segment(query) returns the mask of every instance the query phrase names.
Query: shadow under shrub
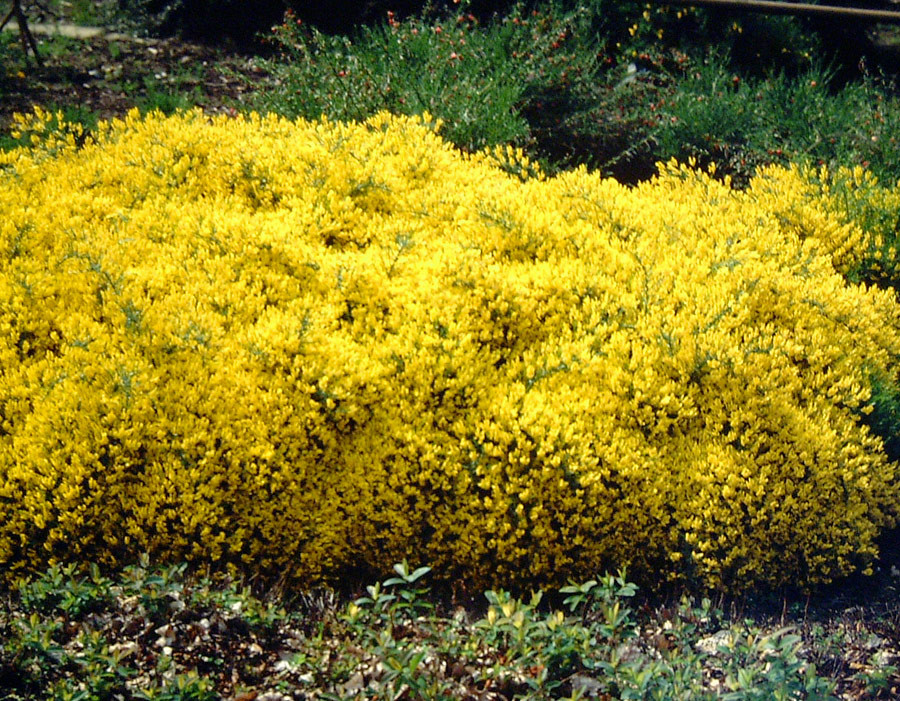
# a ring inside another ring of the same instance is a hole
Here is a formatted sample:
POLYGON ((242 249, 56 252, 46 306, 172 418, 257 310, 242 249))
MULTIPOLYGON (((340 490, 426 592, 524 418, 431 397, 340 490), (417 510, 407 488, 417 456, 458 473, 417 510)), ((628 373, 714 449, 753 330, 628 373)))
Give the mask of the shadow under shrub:
POLYGON ((871 399, 871 376, 896 378, 897 304, 892 293, 848 283, 843 276, 862 237, 860 229, 824 215, 798 171, 779 171, 741 193, 703 173, 672 164, 651 182, 631 189, 581 170, 546 179, 515 150, 462 155, 419 119, 379 115, 364 123, 296 122, 274 117, 209 118, 192 111, 169 118, 156 114, 103 124, 83 146, 64 131, 0 156, 0 202, 7 215, 0 230, 0 560, 9 574, 79 558, 117 567, 147 551, 160 560, 213 561, 309 581, 414 556, 473 583, 555 583, 624 565, 642 582, 688 578, 702 585, 734 589, 824 582, 872 562, 877 534, 895 522, 900 487, 880 441, 859 418, 871 399))

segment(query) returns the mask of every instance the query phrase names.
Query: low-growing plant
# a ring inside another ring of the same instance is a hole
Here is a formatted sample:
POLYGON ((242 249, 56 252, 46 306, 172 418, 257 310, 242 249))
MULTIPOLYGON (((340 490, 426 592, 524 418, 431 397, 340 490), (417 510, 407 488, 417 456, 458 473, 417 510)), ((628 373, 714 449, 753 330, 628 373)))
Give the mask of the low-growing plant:
POLYGON ((134 676, 135 672, 132 668, 124 664, 119 654, 110 650, 108 642, 98 631, 92 631, 88 629, 80 632, 75 638, 72 646, 76 652, 70 653, 67 667, 73 672, 67 672, 54 689, 54 699, 80 701, 110 699, 127 692, 127 681, 134 676))
POLYGON ((800 656, 801 638, 789 627, 762 634, 752 621, 747 621, 745 630, 735 629, 717 651, 718 655, 713 655, 714 667, 722 676, 723 682, 728 691, 721 697, 726 701, 743 701, 771 699, 782 701, 798 698, 823 701, 834 699, 834 684, 818 676, 815 668, 800 656))
POLYGON ((167 115, 197 107, 203 102, 203 96, 196 83, 189 75, 178 72, 172 75, 163 77, 148 76, 143 79, 143 87, 140 91, 135 104, 142 113, 148 113, 157 111, 167 115))
MULTIPOLYGON (((359 653, 333 666, 346 692, 351 685, 363 698, 393 698, 407 690, 414 698, 431 699, 452 699, 452 684, 443 680, 439 647, 440 635, 433 630, 432 605, 425 597, 429 590, 419 582, 430 570, 429 566, 411 570, 405 560, 394 565, 396 576, 367 587, 367 596, 358 598, 348 606, 342 619, 354 643, 360 646, 359 653), (374 664, 380 669, 376 672, 372 668, 374 664)), ((341 694, 326 693, 325 698, 341 699, 341 694)))
POLYGON ((221 697, 216 693, 213 686, 208 680, 198 677, 196 673, 181 673, 174 675, 171 679, 134 692, 134 697, 146 701, 215 701, 221 697))
POLYGON ((28 618, 16 616, 6 632, 0 651, 0 667, 7 666, 6 670, 0 669, 0 692, 10 688, 20 693, 28 694, 27 698, 47 698, 46 694, 52 689, 51 697, 55 699, 107 699, 126 691, 126 682, 135 672, 123 664, 118 654, 111 651, 107 642, 99 632, 83 629, 74 634, 63 630, 62 623, 45 614, 33 613, 28 618), (2 672, 13 678, 4 680, 2 672))
POLYGON ((420 616, 430 612, 431 606, 422 598, 429 590, 425 588, 412 586, 427 573, 431 571, 431 567, 421 567, 411 571, 405 560, 393 566, 397 576, 390 578, 379 584, 367 586, 368 596, 357 599, 354 603, 350 615, 353 619, 353 611, 368 612, 367 622, 371 622, 371 615, 379 620, 378 627, 385 626, 389 627, 413 621, 420 616))
POLYGON ((286 619, 286 613, 283 608, 270 601, 262 601, 253 595, 250 588, 246 586, 241 587, 232 579, 225 582, 215 582, 209 579, 203 578, 192 583, 187 594, 187 604, 192 607, 209 607, 226 611, 238 616, 253 629, 269 632, 286 619))
POLYGON ((111 596, 110 581, 101 575, 96 565, 91 565, 86 576, 78 573, 74 565, 63 566, 53 565, 36 579, 25 579, 18 584, 18 592, 22 607, 26 612, 62 613, 69 617, 76 618, 98 609, 107 604, 111 596))
POLYGON ((868 660, 868 668, 857 673, 856 679, 864 684, 866 693, 873 699, 890 698, 891 694, 896 692, 898 679, 900 681, 900 668, 893 664, 885 664, 880 654, 876 653, 868 660))
POLYGON ((138 561, 123 568, 121 589, 126 596, 137 596, 142 608, 152 620, 161 620, 172 607, 182 601, 184 589, 184 574, 187 567, 186 562, 168 566, 151 566, 149 556, 142 552, 138 561))
POLYGON ((55 669, 64 665, 67 657, 65 651, 58 638, 62 623, 53 619, 45 620, 36 612, 26 616, 15 617, 7 626, 6 634, 3 644, 4 656, 9 660, 8 664, 17 671, 26 686, 47 686, 55 678, 55 669))
MULTIPOLYGON (((322 611, 316 633, 298 637, 289 628, 260 643, 294 652, 275 663, 263 656, 254 679, 287 695, 301 693, 327 699, 383 698, 459 699, 476 691, 502 694, 504 698, 540 701, 564 698, 604 697, 666 701, 712 701, 716 699, 832 699, 833 681, 819 676, 811 660, 821 658, 816 645, 801 647, 791 628, 764 629, 750 619, 730 624, 705 598, 699 606, 686 596, 679 605, 653 611, 643 601, 640 614, 630 606, 638 590, 622 573, 571 584, 546 597, 541 589, 523 598, 499 589, 485 592, 486 606, 440 614, 435 605, 439 600, 425 583, 428 567, 411 568, 405 561, 394 565, 394 576, 366 588, 368 594, 340 607, 322 611), (568 613, 553 607, 560 600, 568 613)), ((90 620, 72 621, 63 629, 54 611, 21 612, 21 596, 7 600, 15 605, 0 612, 0 691, 16 699, 110 699, 124 694, 140 699, 197 700, 220 698, 224 689, 255 691, 260 687, 237 686, 238 659, 221 659, 222 670, 202 672, 186 666, 210 654, 230 655, 243 633, 209 638, 218 648, 189 649, 145 646, 145 613, 128 603, 133 574, 110 579, 116 598, 90 620), (117 645, 109 645, 107 634, 116 636, 117 645)), ((185 607, 171 613, 168 627, 210 614, 210 606, 229 601, 235 588, 229 583, 190 579, 183 596, 185 607)), ((870 671, 852 678, 876 694, 892 681, 892 669, 870 671)), ((45 571, 38 579, 49 581, 56 575, 45 571)), ((240 599, 252 609, 250 594, 240 599)))
POLYGON ((658 632, 645 632, 648 622, 639 620, 626 603, 637 591, 620 573, 561 588, 571 615, 547 607, 541 591, 523 599, 502 590, 486 591, 487 614, 468 624, 462 617, 445 618, 432 614, 406 619, 398 629, 388 610, 400 600, 413 602, 428 591, 420 585, 396 579, 392 585, 368 587, 370 596, 352 603, 340 618, 349 628, 330 628, 332 643, 313 642, 295 662, 317 672, 316 684, 327 686, 324 698, 382 698, 406 689, 420 698, 457 698, 469 688, 491 689, 511 699, 543 699, 597 697, 673 700, 776 698, 833 699, 828 681, 819 677, 801 655, 796 640, 786 629, 765 634, 750 622, 714 639, 730 642, 699 652, 702 639, 722 624, 722 612, 711 609, 708 599, 696 608, 688 598, 668 615, 658 632))

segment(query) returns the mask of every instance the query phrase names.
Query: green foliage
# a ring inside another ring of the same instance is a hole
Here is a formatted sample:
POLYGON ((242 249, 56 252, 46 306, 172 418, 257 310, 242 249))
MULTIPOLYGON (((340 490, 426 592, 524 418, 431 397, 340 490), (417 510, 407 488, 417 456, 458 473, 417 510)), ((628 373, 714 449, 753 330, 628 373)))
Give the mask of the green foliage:
POLYGON ((282 60, 269 62, 266 67, 275 74, 279 89, 260 95, 256 107, 292 117, 318 118, 323 115, 342 120, 364 119, 384 109, 405 115, 427 112, 444 121, 443 135, 461 148, 472 150, 500 144, 527 144, 532 134, 522 111, 549 92, 570 90, 574 85, 590 82, 594 74, 593 57, 576 49, 572 18, 551 11, 527 16, 517 11, 501 20, 482 26, 471 13, 439 18, 423 15, 402 22, 390 18, 387 24, 361 28, 356 36, 329 36, 290 17, 272 35, 282 60))
MULTIPOLYGON (((315 686, 328 688, 323 698, 345 698, 352 693, 362 698, 390 698, 408 688, 417 699, 458 699, 461 688, 491 688, 511 699, 545 699, 593 697, 625 699, 832 699, 831 686, 801 657, 797 638, 788 628, 764 635, 751 621, 709 637, 721 625, 722 612, 712 609, 707 599, 697 608, 686 598, 658 633, 649 635, 625 602, 637 593, 621 572, 560 589, 572 616, 545 606, 541 591, 524 600, 502 590, 486 591, 488 606, 485 616, 468 623, 463 616, 439 618, 421 598, 428 592, 411 577, 394 578, 369 588, 369 596, 357 600, 329 626, 329 642, 313 641, 297 660, 315 673, 315 686), (705 638, 728 641, 714 650, 700 642, 705 638), (711 678, 728 690, 724 695, 708 684, 711 678), (382 672, 373 671, 376 661, 381 663, 382 672)), ((410 574, 405 563, 395 566, 410 574)))
MULTIPOLYGON (((60 620, 33 612, 28 616, 16 615, 3 633, 3 642, 0 646, 0 669, 5 667, 15 680, 14 690, 37 695, 24 698, 46 698, 40 695, 52 688, 54 699, 106 699, 125 691, 125 683, 133 674, 133 670, 121 664, 118 653, 112 651, 104 637, 99 633, 88 628, 80 629, 73 635, 64 628, 60 620)), ((0 692, 4 687, 0 679, 0 692)), ((57 594, 63 600, 64 594, 57 594)))
POLYGON ((27 617, 23 616, 15 618, 4 626, 2 647, 4 660, 4 665, 15 671, 25 685, 39 688, 42 683, 49 681, 54 666, 64 664, 66 657, 65 651, 57 638, 62 625, 60 621, 51 619, 46 621, 36 612, 27 617))
POLYGON ((875 434, 884 439, 886 452, 891 460, 896 461, 900 460, 900 386, 886 378, 877 376, 872 378, 872 397, 870 401, 872 412, 864 418, 875 434))
POLYGON ((134 676, 134 670, 123 664, 118 652, 112 651, 106 640, 99 632, 88 629, 82 629, 75 638, 71 646, 73 650, 68 667, 74 673, 65 672, 65 676, 54 687, 55 697, 60 700, 83 701, 115 698, 126 690, 125 682, 134 676))
POLYGON ((177 674, 172 680, 150 686, 149 688, 136 691, 135 698, 147 701, 215 701, 221 697, 216 693, 212 685, 208 680, 198 677, 196 673, 177 674))
POLYGON ((835 167, 861 165, 885 182, 896 182, 900 175, 900 143, 896 134, 900 123, 900 105, 887 85, 869 77, 844 85, 840 91, 834 91, 833 70, 814 66, 793 77, 781 72, 759 78, 736 72, 727 58, 711 54, 700 63, 692 64, 661 98, 653 135, 656 153, 661 159, 694 157, 703 163, 715 162, 723 172, 732 174, 739 184, 745 183, 760 165, 770 163, 802 163, 835 167))
POLYGON ((108 26, 116 21, 119 13, 119 3, 100 0, 47 0, 46 2, 36 3, 24 2, 23 7, 28 11, 32 6, 37 11, 47 12, 53 18, 63 17, 76 25, 91 26, 108 26))
POLYGON ((196 106, 196 99, 192 99, 191 95, 175 90, 160 89, 154 86, 150 86, 146 94, 136 102, 141 113, 159 112, 168 116, 181 111, 185 111, 196 106))
POLYGON ((181 601, 184 588, 184 575, 187 565, 182 563, 165 567, 151 567, 148 556, 142 555, 138 562, 123 569, 121 588, 126 595, 136 596, 142 610, 153 620, 162 620, 173 602, 181 601))
POLYGON ((111 596, 110 581, 101 575, 96 565, 90 565, 88 576, 79 576, 74 565, 63 566, 53 565, 36 579, 27 579, 20 581, 18 589, 22 607, 27 612, 60 613, 72 618, 77 618, 100 608, 108 603, 111 596))
POLYGON ((815 667, 807 663, 800 655, 801 638, 788 627, 764 634, 754 628, 752 621, 747 621, 745 629, 735 628, 716 652, 722 657, 715 657, 714 668, 722 675, 727 692, 721 697, 726 701, 743 701, 775 699, 781 701, 798 698, 813 700, 833 699, 833 686, 817 676, 815 667))
MULTIPOLYGON (((597 698, 670 701, 835 700, 833 682, 819 675, 812 661, 826 659, 842 641, 813 629, 805 647, 793 628, 765 629, 750 619, 730 621, 705 598, 699 605, 685 596, 679 605, 651 611, 645 602, 633 608, 638 589, 623 572, 569 585, 546 597, 539 591, 522 598, 500 589, 485 592, 486 608, 459 609, 449 616, 437 613, 436 598, 424 582, 430 567, 411 568, 406 561, 394 565, 394 575, 366 588, 368 593, 343 607, 320 612, 321 621, 309 635, 288 638, 294 654, 279 661, 261 686, 323 699, 382 699, 399 697, 448 700, 464 698, 475 690, 488 690, 507 699, 534 700, 597 698), (567 613, 554 606, 561 600, 567 613)), ((185 577, 184 567, 151 567, 146 561, 107 582, 115 597, 76 625, 62 625, 55 610, 25 611, 23 602, 34 600, 34 583, 19 583, 0 616, 0 694, 9 699, 67 699, 83 701, 125 697, 159 701, 206 701, 222 697, 222 680, 233 678, 183 668, 178 655, 147 640, 143 609, 130 603, 142 587, 178 595, 185 606, 168 610, 167 627, 210 615, 211 607, 236 612, 235 601, 242 602, 240 616, 262 606, 245 588, 239 594, 232 583, 185 577)), ((874 663, 853 677, 875 696, 893 683, 894 668, 880 667, 874 663)), ((50 568, 34 581, 71 590, 79 577, 60 578, 59 572, 77 572, 69 565, 50 568)), ((65 593, 40 595, 40 601, 63 601, 65 593)), ((236 639, 223 637, 220 643, 232 650, 236 639)), ((286 643, 274 638, 271 649, 283 649, 286 643)), ((295 609, 282 620, 297 618, 295 609)))
POLYGON ((74 52, 83 49, 83 44, 82 40, 76 38, 63 35, 56 35, 52 34, 42 38, 39 45, 41 56, 45 58, 54 57, 64 57, 70 55, 74 52))
POLYGON ((885 664, 881 654, 877 653, 871 657, 868 669, 857 674, 855 678, 864 684, 866 694, 872 699, 889 698, 891 694, 896 692, 896 678, 900 668, 892 664, 885 664), (887 694, 882 697, 882 693, 887 694))
POLYGON ((240 622, 238 629, 249 635, 273 631, 285 616, 283 608, 254 597, 247 587, 238 588, 232 580, 218 581, 185 577, 185 564, 152 567, 146 557, 124 570, 111 580, 101 575, 97 566, 53 565, 32 580, 19 580, 10 595, 8 608, 0 613, 0 698, 6 690, 20 694, 9 698, 45 698, 49 689, 54 699, 90 700, 111 699, 126 692, 125 683, 138 674, 132 665, 153 662, 153 675, 158 681, 141 683, 129 698, 196 701, 219 698, 213 681, 175 662, 169 650, 157 644, 135 656, 147 642, 146 631, 179 624, 183 616, 187 621, 214 618, 240 622), (121 635, 129 630, 137 638, 121 640, 121 635), (110 637, 118 637, 115 647, 110 637))
POLYGON ((235 581, 231 580, 215 582, 207 578, 202 578, 192 584, 187 595, 189 606, 204 609, 227 611, 240 616, 241 620, 252 629, 264 632, 272 630, 287 618, 284 608, 273 603, 260 600, 254 596, 248 586, 239 587, 235 581))
POLYGON ((695 157, 702 163, 714 162, 742 186, 762 164, 800 162, 866 166, 882 179, 900 178, 900 144, 897 137, 900 117, 889 84, 867 75, 835 92, 835 69, 813 62, 819 45, 816 35, 794 18, 735 17, 692 9, 595 0, 587 3, 556 2, 530 12, 527 4, 516 4, 506 15, 482 24, 462 5, 458 14, 424 13, 400 20, 389 14, 387 23, 364 26, 352 35, 328 36, 289 15, 271 37, 280 55, 266 64, 276 87, 256 93, 254 107, 293 117, 363 119, 383 109, 405 114, 431 113, 444 121, 444 137, 466 150, 506 143, 524 147, 551 170, 585 164, 631 182, 651 176, 655 161, 695 157))

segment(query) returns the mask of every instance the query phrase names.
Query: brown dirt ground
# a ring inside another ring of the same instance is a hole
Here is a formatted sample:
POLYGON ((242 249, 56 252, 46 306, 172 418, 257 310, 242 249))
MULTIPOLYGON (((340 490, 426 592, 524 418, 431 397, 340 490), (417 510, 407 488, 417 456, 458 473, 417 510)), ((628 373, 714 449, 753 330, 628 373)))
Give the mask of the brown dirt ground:
POLYGON ((240 106, 260 83, 269 78, 253 56, 231 53, 220 48, 186 42, 176 39, 144 39, 112 34, 85 39, 55 36, 36 36, 43 61, 43 67, 23 61, 16 33, 0 33, 0 40, 6 44, 0 56, 0 129, 6 131, 15 112, 29 112, 33 106, 69 108, 93 112, 102 119, 123 115, 132 108, 166 96, 187 96, 186 100, 210 112, 229 111, 240 106))

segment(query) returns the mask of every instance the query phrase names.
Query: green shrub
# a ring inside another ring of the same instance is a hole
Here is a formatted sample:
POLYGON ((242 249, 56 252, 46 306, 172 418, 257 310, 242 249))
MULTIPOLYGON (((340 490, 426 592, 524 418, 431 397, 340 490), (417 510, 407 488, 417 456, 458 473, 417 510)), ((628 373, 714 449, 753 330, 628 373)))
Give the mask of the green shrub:
POLYGON ((523 147, 550 171, 586 164, 631 183, 653 176, 657 160, 696 158, 701 163, 713 163, 743 186, 761 164, 802 161, 840 165, 868 164, 880 177, 898 177, 896 143, 889 92, 869 77, 834 95, 834 72, 815 65, 816 39, 793 18, 734 19, 712 12, 598 0, 590 3, 552 3, 531 11, 528 4, 516 4, 504 15, 483 23, 463 5, 456 13, 434 11, 402 18, 392 13, 383 21, 332 37, 290 16, 272 37, 281 55, 267 64, 277 87, 259 94, 253 106, 290 117, 364 119, 383 109, 410 115, 427 111, 445 121, 444 136, 466 150, 505 143, 523 147))
POLYGON ((472 14, 463 13, 437 18, 426 15, 364 27, 351 36, 330 36, 288 17, 272 36, 283 57, 266 65, 277 79, 278 88, 260 95, 254 106, 286 116, 316 119, 323 115, 340 120, 363 120, 382 110, 413 116, 427 112, 444 121, 444 136, 467 151, 500 144, 526 145, 530 140, 529 125, 521 112, 547 92, 568 90, 574 85, 591 81, 594 60, 573 44, 571 20, 550 11, 529 16, 517 12, 483 27, 472 14))
POLYGON ((773 163, 804 163, 812 166, 827 165, 832 169, 861 165, 883 181, 892 183, 900 179, 900 143, 897 136, 900 105, 887 88, 871 78, 848 83, 835 92, 832 71, 814 67, 791 78, 783 73, 769 75, 763 78, 746 77, 732 68, 728 60, 712 55, 699 64, 693 64, 671 82, 660 102, 653 138, 656 154, 660 159, 693 157, 704 163, 715 162, 722 172, 730 173, 742 184, 762 165, 773 163))

